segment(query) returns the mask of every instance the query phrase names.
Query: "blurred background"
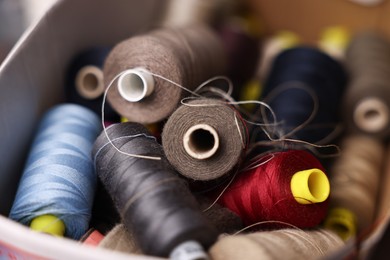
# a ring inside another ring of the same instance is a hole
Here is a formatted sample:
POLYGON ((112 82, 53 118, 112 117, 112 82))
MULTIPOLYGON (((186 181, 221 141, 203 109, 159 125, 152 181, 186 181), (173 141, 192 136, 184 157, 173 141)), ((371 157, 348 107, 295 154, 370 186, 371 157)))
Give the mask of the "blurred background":
POLYGON ((27 28, 29 26, 35 22, 45 11, 49 7, 57 0, 0 0, 0 63, 6 56, 15 43, 20 37, 27 28))

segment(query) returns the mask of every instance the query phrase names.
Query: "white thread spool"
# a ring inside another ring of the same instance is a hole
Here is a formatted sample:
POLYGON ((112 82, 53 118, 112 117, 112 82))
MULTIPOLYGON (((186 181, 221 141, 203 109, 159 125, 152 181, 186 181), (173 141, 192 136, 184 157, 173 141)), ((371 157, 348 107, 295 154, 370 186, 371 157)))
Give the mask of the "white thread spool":
POLYGON ((356 126, 363 130, 367 132, 374 133, 382 131, 388 125, 389 121, 389 110, 387 106, 384 102, 379 99, 374 97, 369 97, 371 98, 366 98, 359 102, 356 107, 353 115, 356 126))
POLYGON ((147 70, 140 68, 135 68, 124 71, 121 75, 118 80, 118 90, 121 97, 130 102, 138 102, 152 94, 154 90, 154 81, 153 77, 147 70))
POLYGON ((103 71, 99 68, 95 66, 85 66, 79 70, 76 76, 75 82, 76 88, 79 94, 83 97, 87 99, 94 99, 100 96, 104 93, 104 89, 103 71))
POLYGON ((206 159, 211 157, 215 154, 218 149, 219 145, 219 137, 217 132, 214 128, 209 125, 205 124, 198 124, 189 128, 186 132, 183 137, 183 145, 187 154, 196 159, 206 159))

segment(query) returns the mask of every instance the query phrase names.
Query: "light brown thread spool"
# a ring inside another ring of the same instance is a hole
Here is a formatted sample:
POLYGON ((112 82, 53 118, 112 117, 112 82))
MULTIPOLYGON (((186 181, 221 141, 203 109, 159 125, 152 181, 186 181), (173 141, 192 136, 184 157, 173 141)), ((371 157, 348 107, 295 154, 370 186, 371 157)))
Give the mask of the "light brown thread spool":
POLYGON ((216 99, 199 99, 190 101, 186 104, 179 107, 170 117, 164 127, 162 134, 162 143, 168 159, 173 166, 184 176, 190 179, 203 181, 216 179, 230 172, 237 164, 243 154, 247 136, 245 128, 236 111, 229 106, 216 99))
POLYGON ((319 230, 304 231, 295 229, 285 229, 276 231, 258 232, 244 235, 228 236, 223 237, 213 245, 209 251, 212 260, 230 260, 243 259, 247 260, 270 259, 313 259, 323 257, 339 249, 343 246, 342 240, 333 233, 329 231, 319 229, 319 230))
POLYGON ((347 137, 343 140, 341 145, 342 153, 332 166, 330 179, 332 190, 330 198, 330 213, 325 222, 325 227, 338 233, 345 239, 350 238, 366 229, 373 223, 376 211, 378 190, 384 156, 384 145, 379 141, 369 136, 357 135, 347 137), (333 213, 332 209, 341 209, 349 211, 341 214, 333 213), (356 226, 352 226, 350 222, 354 222, 356 226))
POLYGON ((79 70, 76 76, 75 82, 76 88, 79 94, 83 97, 87 99, 94 99, 101 96, 104 92, 104 88, 103 71, 99 68, 95 66, 85 66, 79 70))
POLYGON ((389 107, 390 101, 390 44, 382 37, 373 33, 366 33, 355 36, 351 42, 346 53, 346 63, 350 72, 351 78, 344 97, 344 107, 343 111, 347 124, 348 130, 353 133, 365 133, 380 138, 388 138, 390 133, 390 111, 389 107))
MULTIPOLYGON (((111 52, 107 58, 104 67, 104 75, 106 89, 113 78, 128 69, 142 68, 145 74, 140 76, 135 73, 128 73, 123 81, 131 81, 132 77, 142 90, 145 86, 147 71, 164 77, 186 88, 193 90, 203 82, 214 76, 224 74, 225 68, 225 54, 220 40, 210 28, 202 25, 195 25, 175 29, 171 28, 159 29, 146 34, 133 37, 118 44, 111 52)), ((155 123, 169 116, 177 107, 181 99, 190 93, 161 78, 153 76, 154 87, 152 92, 144 96, 138 101, 130 102, 121 96, 117 87, 118 79, 108 91, 107 97, 108 101, 117 112, 131 121, 146 124, 155 123)))

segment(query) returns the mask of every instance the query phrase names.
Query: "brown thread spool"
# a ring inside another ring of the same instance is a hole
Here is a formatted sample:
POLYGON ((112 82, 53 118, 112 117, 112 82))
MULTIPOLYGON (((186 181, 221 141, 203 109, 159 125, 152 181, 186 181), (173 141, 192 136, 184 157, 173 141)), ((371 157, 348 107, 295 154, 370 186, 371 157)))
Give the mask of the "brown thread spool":
POLYGON ((351 77, 349 86, 347 87, 344 100, 344 113, 349 131, 355 133, 362 133, 371 135, 380 138, 388 138, 390 131, 390 111, 389 107, 390 101, 390 95, 388 94, 390 89, 390 44, 382 37, 373 33, 364 33, 353 38, 347 50, 346 57, 346 63, 349 69, 351 77))
POLYGON ((339 249, 343 246, 343 242, 332 232, 320 229, 316 230, 304 231, 296 229, 284 229, 275 231, 259 232, 243 235, 227 236, 223 237, 213 245, 209 251, 210 256, 214 260, 230 260, 243 259, 247 260, 268 259, 314 259, 323 257, 339 249))
POLYGON ((177 109, 168 120, 163 129, 162 138, 163 147, 169 161, 182 175, 193 180, 200 180, 204 181, 216 179, 230 172, 239 161, 243 153, 246 142, 247 135, 245 127, 236 111, 228 105, 216 99, 199 99, 190 101, 177 109))
POLYGON ((358 135, 354 135, 345 138, 341 145, 342 153, 332 166, 330 179, 332 190, 330 198, 331 209, 325 223, 325 227, 334 231, 346 240, 365 230, 373 223, 376 211, 377 203, 377 197, 383 161, 385 152, 383 144, 379 141, 369 136, 358 135))
POLYGON ((154 75, 160 75, 188 89, 193 90, 204 81, 214 76, 223 74, 225 69, 225 56, 221 42, 214 32, 208 27, 201 25, 195 25, 175 29, 171 28, 159 29, 143 35, 133 37, 120 43, 112 50, 107 59, 104 68, 105 86, 108 87, 110 82, 118 75, 127 70, 137 68, 138 74, 131 71, 121 76, 125 82, 134 81, 142 91, 149 86, 148 81, 153 78, 154 90, 143 96, 137 101, 131 102, 122 97, 119 92, 116 81, 108 92, 107 97, 109 102, 117 112, 131 121, 146 124, 155 123, 169 116, 177 107, 181 99, 190 93, 164 79, 154 75))

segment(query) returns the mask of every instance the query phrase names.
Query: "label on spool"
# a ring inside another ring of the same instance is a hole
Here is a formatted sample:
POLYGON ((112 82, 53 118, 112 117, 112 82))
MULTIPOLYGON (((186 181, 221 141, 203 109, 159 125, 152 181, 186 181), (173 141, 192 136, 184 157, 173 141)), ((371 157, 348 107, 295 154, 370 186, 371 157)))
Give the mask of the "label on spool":
POLYGON ((170 259, 173 260, 207 260, 209 259, 203 248, 198 242, 194 241, 188 241, 181 244, 174 249, 170 255, 170 259))

